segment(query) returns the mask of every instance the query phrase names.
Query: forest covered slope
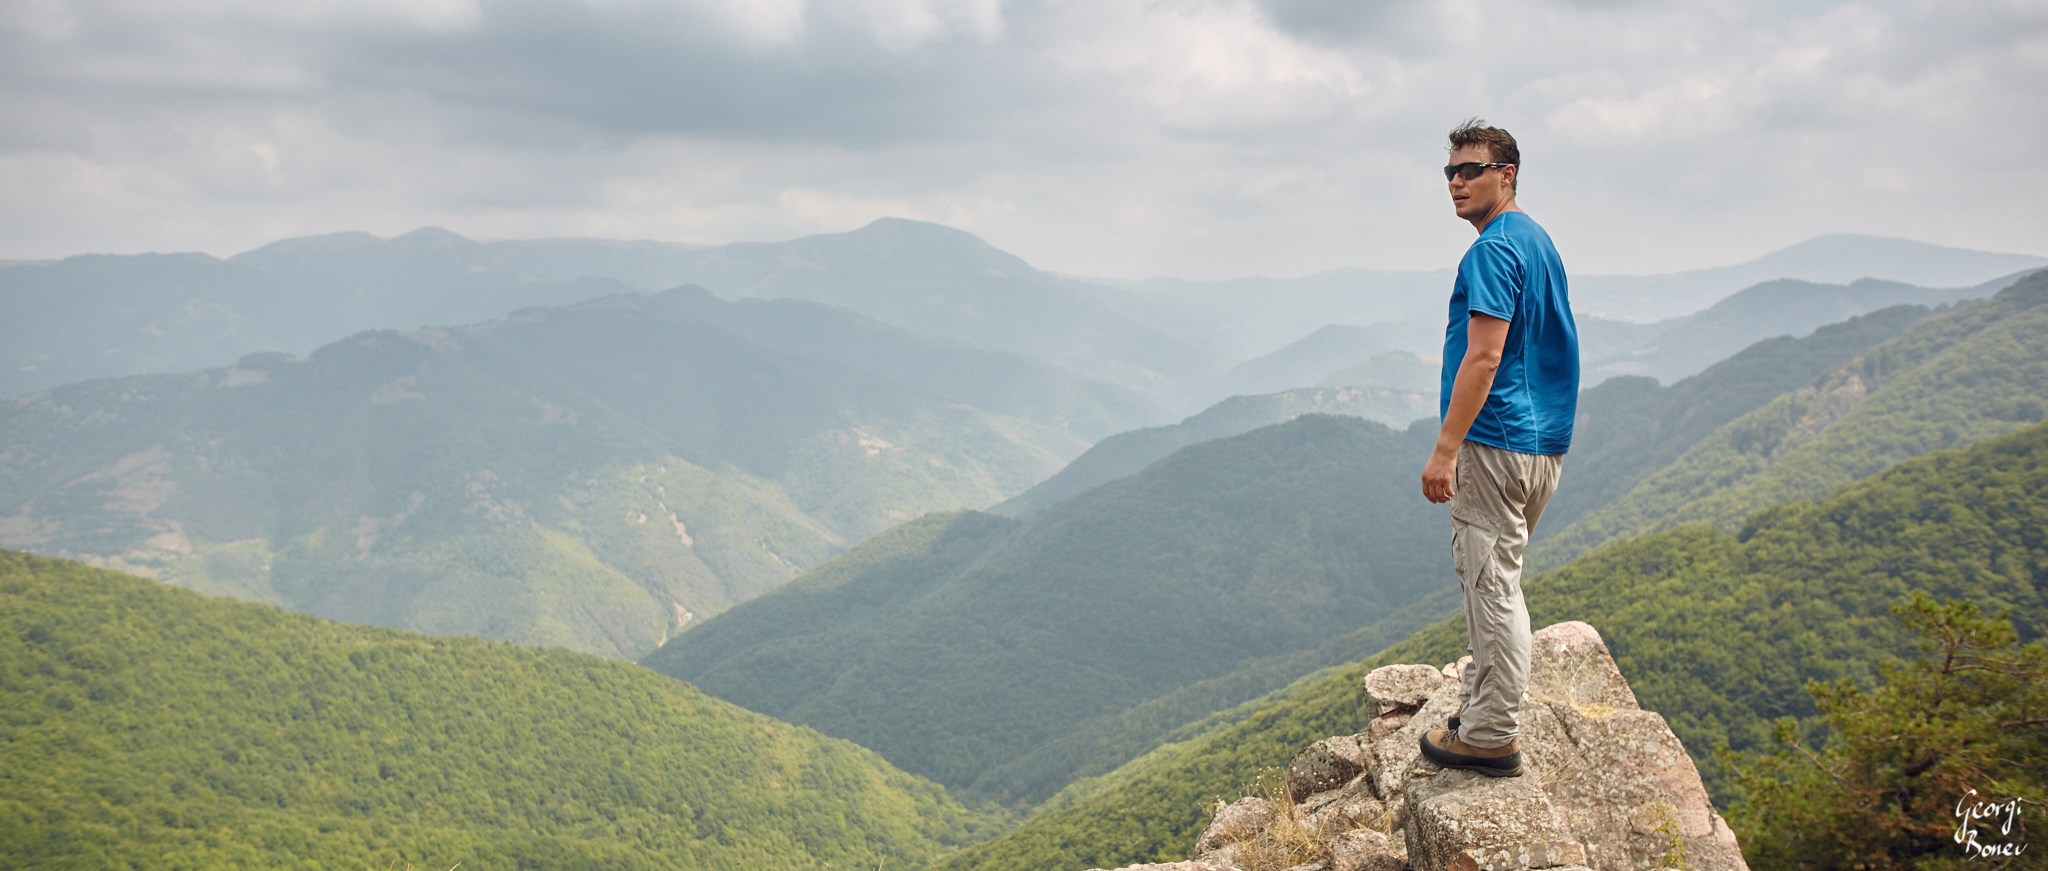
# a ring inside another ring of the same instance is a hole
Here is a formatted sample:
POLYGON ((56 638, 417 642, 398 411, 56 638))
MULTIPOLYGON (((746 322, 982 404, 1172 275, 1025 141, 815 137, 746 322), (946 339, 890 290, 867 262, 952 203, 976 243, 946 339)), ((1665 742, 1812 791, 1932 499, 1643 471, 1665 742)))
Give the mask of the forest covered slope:
MULTIPOLYGON (((1314 416, 1184 448, 1136 475, 1088 490, 1024 521, 973 513, 930 516, 882 534, 776 591, 728 612, 642 660, 645 664, 740 705, 872 747, 896 764, 970 795, 1029 807, 1103 760, 1089 753, 1036 754, 1095 723, 1257 660, 1309 650, 1454 584, 1446 552, 1412 543, 1443 538, 1444 517, 1417 493, 1411 478, 1433 441, 1434 426, 1397 431, 1355 418, 1314 416)), ((1154 731, 1107 741, 1107 770, 1159 739, 1154 731)), ((1246 696, 1210 699, 1227 708, 1246 696)))
POLYGON ((1175 424, 1125 431, 1102 439, 1054 475, 988 510, 994 513, 1020 517, 1031 515, 1085 489, 1136 473, 1186 445, 1232 436, 1313 413, 1359 417, 1402 430, 1418 419, 1435 415, 1433 388, 1427 393, 1385 386, 1332 385, 1288 390, 1264 396, 1233 396, 1175 424))
MULTIPOLYGON (((1913 591, 1976 602, 1992 613, 2008 609, 2023 642, 2042 637, 2048 624, 2048 425, 2036 425, 1974 446, 1913 459, 1819 501, 1787 503, 1753 515, 1737 534, 1700 524, 1629 540, 1525 582, 1534 625, 1581 619, 1599 629, 1644 706, 1663 712, 1712 783, 1717 769, 1707 755, 1723 740, 1739 751, 1761 748, 1774 716, 1816 717, 1804 682, 1849 677, 1870 685, 1882 663, 1916 655, 1914 638, 1889 615, 1888 606, 1913 591)), ((944 866, 959 869, 1089 868, 1185 857, 1206 821, 1201 811, 1218 797, 1235 798, 1260 775, 1286 765, 1294 750, 1326 735, 1355 733, 1368 718, 1358 681, 1379 664, 1452 661, 1464 652, 1462 619, 1442 621, 1364 661, 1324 670, 1271 697, 1253 702, 1217 727, 1129 764, 1080 801, 1038 815, 1010 834, 957 855, 944 866)))
POLYGON ((1814 381, 1724 425, 1622 495, 1531 546, 1528 559, 1536 569, 1554 567, 1605 544, 1690 523, 1710 523, 1732 532, 1750 513, 1787 500, 1816 498, 1903 460, 2005 434, 2048 418, 2048 272, 2040 272, 1987 299, 1927 317, 1898 335, 1829 370, 1814 381))
POLYGON ((1643 375, 1611 378, 1580 392, 1572 447, 1565 461, 1568 478, 1546 509, 1538 539, 1557 533, 1582 516, 1628 494, 1643 479, 1664 469, 1722 426, 1812 382, 1816 378, 1885 341, 1889 341, 1931 314, 1930 309, 1902 304, 1826 326, 1800 338, 1781 336, 1760 341, 1690 377, 1665 386, 1643 375))
POLYGON ((919 868, 976 836, 983 823, 933 784, 895 769, 868 750, 750 713, 635 666, 580 653, 335 623, 255 604, 213 598, 71 562, 0 550, 0 867, 204 869, 236 867, 698 869, 919 868))

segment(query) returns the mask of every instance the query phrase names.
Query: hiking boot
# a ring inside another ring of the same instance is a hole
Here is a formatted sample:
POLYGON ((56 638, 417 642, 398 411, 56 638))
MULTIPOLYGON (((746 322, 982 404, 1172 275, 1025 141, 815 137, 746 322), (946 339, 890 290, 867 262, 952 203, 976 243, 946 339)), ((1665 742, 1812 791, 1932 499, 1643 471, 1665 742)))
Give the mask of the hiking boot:
POLYGON ((1519 777, 1522 773, 1521 757, 1517 742, 1512 741, 1500 748, 1481 748, 1465 743, 1454 730, 1431 730, 1423 735, 1420 740, 1422 755, 1441 767, 1473 771, 1489 777, 1519 777))

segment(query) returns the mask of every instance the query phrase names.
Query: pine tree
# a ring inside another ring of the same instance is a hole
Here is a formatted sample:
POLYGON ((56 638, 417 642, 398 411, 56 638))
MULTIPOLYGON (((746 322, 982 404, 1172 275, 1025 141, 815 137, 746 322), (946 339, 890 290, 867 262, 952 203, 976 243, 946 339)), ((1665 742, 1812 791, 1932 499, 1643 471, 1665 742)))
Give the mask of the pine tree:
POLYGON ((1884 685, 1867 692, 1848 680, 1807 685, 1832 734, 1822 750, 1809 749, 1797 721, 1787 717, 1776 722, 1777 750, 1743 764, 1724 748, 1722 755, 1746 800, 1732 814, 1749 861, 1757 868, 1838 869, 1991 869, 2044 867, 2048 844, 2027 844, 2027 816, 2040 814, 2048 797, 2048 649, 2040 642, 2021 647, 2006 615, 1985 618, 1971 601, 1938 602, 1919 592, 1891 609, 1905 627, 1923 636, 1924 659, 1883 669, 1884 685))

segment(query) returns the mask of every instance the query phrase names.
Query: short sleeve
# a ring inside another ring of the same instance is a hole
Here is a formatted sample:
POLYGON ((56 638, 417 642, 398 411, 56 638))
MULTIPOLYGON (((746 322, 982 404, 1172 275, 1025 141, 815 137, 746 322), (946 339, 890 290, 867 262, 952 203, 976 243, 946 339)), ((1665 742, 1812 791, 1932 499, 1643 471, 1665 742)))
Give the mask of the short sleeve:
POLYGON ((1489 239, 1480 241, 1469 249, 1460 267, 1465 283, 1467 295, 1467 310, 1472 313, 1489 315, 1504 320, 1513 320, 1517 312, 1520 295, 1519 289, 1524 285, 1520 260, 1511 247, 1503 241, 1489 239))

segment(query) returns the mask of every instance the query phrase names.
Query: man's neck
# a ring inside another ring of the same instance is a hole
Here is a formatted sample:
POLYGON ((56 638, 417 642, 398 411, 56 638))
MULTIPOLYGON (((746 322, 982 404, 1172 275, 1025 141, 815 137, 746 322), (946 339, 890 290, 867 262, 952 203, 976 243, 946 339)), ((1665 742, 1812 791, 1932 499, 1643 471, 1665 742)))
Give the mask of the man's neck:
POLYGON ((1481 233, 1498 217, 1509 212, 1522 212, 1514 200, 1510 199, 1501 206, 1483 217, 1470 219, 1476 231, 1481 233))

